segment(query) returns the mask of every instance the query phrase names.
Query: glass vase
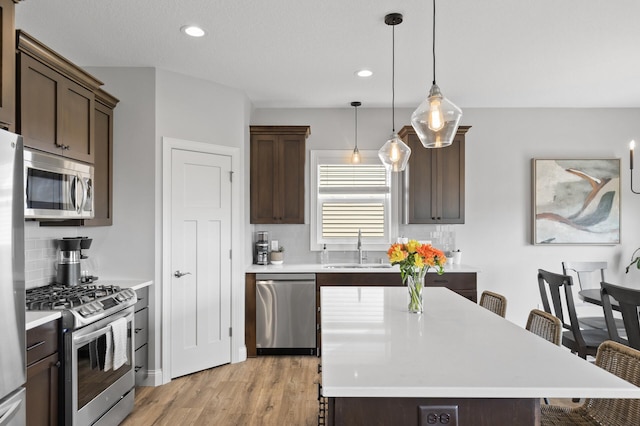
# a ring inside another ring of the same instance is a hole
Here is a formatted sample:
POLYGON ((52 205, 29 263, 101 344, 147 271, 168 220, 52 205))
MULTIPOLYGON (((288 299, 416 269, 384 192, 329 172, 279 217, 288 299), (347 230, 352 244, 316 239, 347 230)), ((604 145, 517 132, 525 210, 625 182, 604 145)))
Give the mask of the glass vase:
POLYGON ((406 276, 406 284, 408 289, 409 295, 409 302, 408 309, 410 313, 423 313, 423 297, 424 277, 420 274, 416 276, 410 275, 406 276))

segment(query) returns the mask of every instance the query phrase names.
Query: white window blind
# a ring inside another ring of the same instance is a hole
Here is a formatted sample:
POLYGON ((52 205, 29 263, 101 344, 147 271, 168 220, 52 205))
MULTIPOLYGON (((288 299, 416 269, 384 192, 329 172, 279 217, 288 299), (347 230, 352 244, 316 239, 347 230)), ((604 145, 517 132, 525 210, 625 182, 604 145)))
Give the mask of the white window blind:
POLYGON ((382 164, 318 164, 318 187, 321 222, 321 235, 323 240, 353 238, 361 231, 364 238, 384 238, 387 227, 387 201, 390 191, 389 178, 388 173, 382 164))

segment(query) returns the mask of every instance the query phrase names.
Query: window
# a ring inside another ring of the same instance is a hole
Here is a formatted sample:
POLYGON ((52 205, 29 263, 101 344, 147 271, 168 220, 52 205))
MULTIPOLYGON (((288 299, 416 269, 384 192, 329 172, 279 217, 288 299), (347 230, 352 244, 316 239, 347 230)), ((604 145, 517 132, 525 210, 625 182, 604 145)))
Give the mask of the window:
POLYGON ((391 206, 395 191, 392 190, 391 175, 380 162, 376 151, 361 151, 362 160, 360 164, 351 164, 349 160, 351 151, 311 151, 312 214, 311 219, 311 250, 320 250, 325 243, 333 249, 353 250, 359 230, 362 234, 362 240, 367 249, 387 250, 390 240, 394 215, 391 206))

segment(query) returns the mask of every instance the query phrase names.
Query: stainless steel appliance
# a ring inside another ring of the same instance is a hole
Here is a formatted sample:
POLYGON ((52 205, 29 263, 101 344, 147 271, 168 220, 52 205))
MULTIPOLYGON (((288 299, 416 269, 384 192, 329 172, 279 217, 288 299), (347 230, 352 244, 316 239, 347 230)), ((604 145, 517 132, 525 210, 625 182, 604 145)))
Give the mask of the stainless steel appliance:
POLYGON ((133 410, 135 374, 133 364, 134 306, 136 302, 136 292, 130 289, 122 289, 117 286, 106 285, 85 284, 74 286, 52 285, 27 290, 26 305, 28 310, 61 310, 62 315, 64 395, 63 425, 117 425, 133 410), (127 335, 125 351, 129 362, 115 369, 107 367, 106 353, 115 325, 122 318, 126 319, 126 331, 127 335))
POLYGON ((255 254, 256 264, 263 265, 267 265, 269 262, 269 249, 268 232, 264 231, 257 232, 257 240, 255 244, 255 254))
POLYGON ((316 346, 316 295, 315 274, 256 274, 256 339, 257 353, 266 355, 273 354, 304 355, 313 355, 317 353, 316 346))
POLYGON ((24 188, 25 192, 24 205, 24 214, 26 218, 43 219, 63 219, 94 218, 94 199, 93 194, 94 168, 90 165, 65 158, 33 150, 24 149, 24 188))
POLYGON ((2 329, 2 343, 0 347, 0 425, 22 426, 26 423, 25 390, 22 386, 26 381, 25 305, 24 256, 24 217, 22 201, 23 179, 22 168, 23 158, 22 137, 0 129, 0 236, 0 309, 0 322, 2 329))

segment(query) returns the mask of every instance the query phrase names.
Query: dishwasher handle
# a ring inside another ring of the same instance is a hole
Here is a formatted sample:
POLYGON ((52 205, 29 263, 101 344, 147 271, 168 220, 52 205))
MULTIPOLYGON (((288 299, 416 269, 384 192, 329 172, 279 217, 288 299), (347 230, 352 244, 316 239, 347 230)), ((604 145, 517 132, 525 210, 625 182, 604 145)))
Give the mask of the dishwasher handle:
POLYGON ((256 274, 256 282, 264 284, 275 281, 310 281, 315 282, 315 274, 303 273, 271 273, 269 274, 256 274))

